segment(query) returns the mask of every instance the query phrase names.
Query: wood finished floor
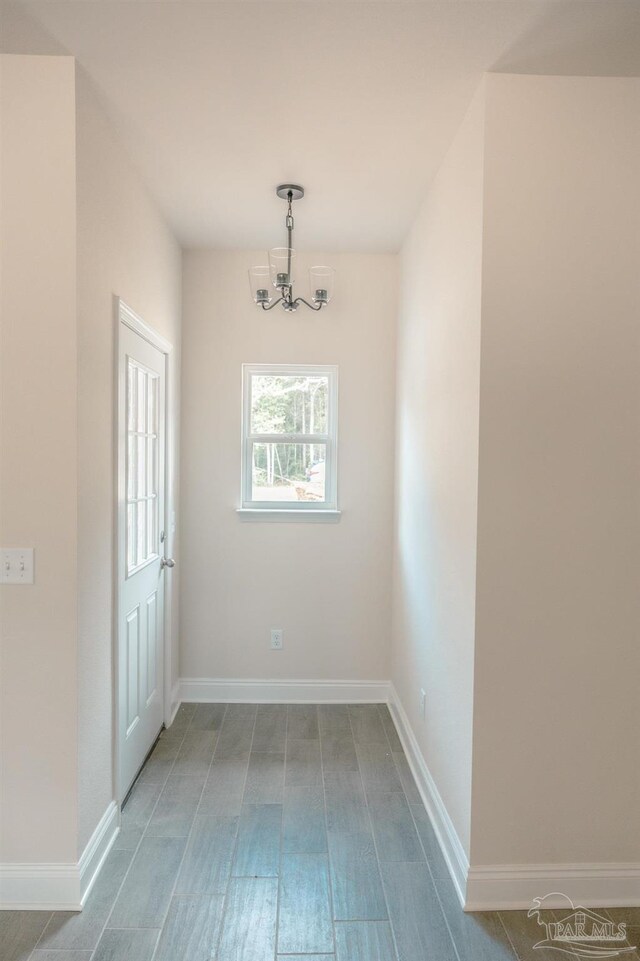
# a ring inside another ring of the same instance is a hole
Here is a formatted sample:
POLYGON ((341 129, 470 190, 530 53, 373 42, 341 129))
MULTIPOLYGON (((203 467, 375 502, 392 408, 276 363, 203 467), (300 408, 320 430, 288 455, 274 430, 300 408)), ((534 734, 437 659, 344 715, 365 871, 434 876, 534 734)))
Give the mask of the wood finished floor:
MULTIPOLYGON (((523 912, 463 914, 386 706, 183 704, 172 727, 162 735, 122 813, 122 829, 82 913, 0 912, 0 958, 4 961, 516 961, 551 961, 551 953, 533 949, 543 930, 523 912)), ((629 909, 624 918, 632 925, 640 925, 640 909, 629 909)), ((630 942, 640 942, 640 928, 630 927, 630 942)))

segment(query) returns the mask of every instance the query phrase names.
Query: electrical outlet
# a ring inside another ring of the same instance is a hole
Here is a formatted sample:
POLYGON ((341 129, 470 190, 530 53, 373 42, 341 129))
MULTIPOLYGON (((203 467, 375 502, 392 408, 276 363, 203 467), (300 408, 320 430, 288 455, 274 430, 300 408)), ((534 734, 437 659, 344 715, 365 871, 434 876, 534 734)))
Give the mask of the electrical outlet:
POLYGON ((419 701, 420 707, 420 714, 422 718, 425 718, 426 710, 426 693, 424 689, 420 689, 419 701))
POLYGON ((271 629, 271 649, 276 650, 282 650, 283 646, 283 629, 271 629))

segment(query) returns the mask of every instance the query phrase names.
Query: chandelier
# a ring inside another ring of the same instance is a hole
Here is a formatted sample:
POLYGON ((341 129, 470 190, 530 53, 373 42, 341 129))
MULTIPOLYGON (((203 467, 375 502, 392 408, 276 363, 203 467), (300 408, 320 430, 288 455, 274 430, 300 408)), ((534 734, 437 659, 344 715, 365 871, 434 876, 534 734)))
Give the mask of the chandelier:
POLYGON ((251 294, 256 304, 268 311, 280 303, 285 311, 296 311, 301 302, 316 312, 328 304, 332 297, 335 271, 329 266, 314 266, 309 268, 309 278, 312 304, 300 296, 294 298, 293 293, 294 279, 295 251, 292 246, 294 223, 292 212, 292 204, 294 200, 300 200, 304 195, 304 187, 293 184, 282 184, 276 188, 277 197, 287 201, 287 212, 285 223, 287 234, 287 246, 274 248, 268 252, 268 266, 254 266, 249 269, 249 279, 251 294), (279 291, 279 296, 275 299, 275 291, 279 291))

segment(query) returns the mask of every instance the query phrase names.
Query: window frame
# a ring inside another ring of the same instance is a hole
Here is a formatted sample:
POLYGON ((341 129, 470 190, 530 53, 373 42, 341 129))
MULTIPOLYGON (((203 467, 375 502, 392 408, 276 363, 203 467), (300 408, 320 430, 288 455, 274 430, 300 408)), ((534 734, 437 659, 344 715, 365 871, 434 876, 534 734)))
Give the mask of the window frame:
POLYGON ((252 364, 242 364, 242 419, 241 510, 276 514, 314 512, 337 512, 338 381, 338 365, 252 364), (251 395, 252 379, 254 375, 271 376, 319 376, 328 378, 327 413, 327 433, 304 434, 300 433, 281 433, 273 434, 251 433, 251 395), (252 471, 252 448, 254 443, 286 443, 325 444, 325 501, 261 501, 252 499, 253 482, 252 471))

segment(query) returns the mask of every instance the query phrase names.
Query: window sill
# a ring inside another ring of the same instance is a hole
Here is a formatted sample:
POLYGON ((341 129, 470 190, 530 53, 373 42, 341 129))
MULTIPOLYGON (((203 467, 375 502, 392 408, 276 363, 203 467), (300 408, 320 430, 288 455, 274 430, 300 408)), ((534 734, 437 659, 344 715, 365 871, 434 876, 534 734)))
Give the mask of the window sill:
POLYGON ((340 510, 312 509, 305 510, 272 508, 237 508, 236 512, 242 521, 257 522, 327 523, 339 523, 342 512, 340 510))

